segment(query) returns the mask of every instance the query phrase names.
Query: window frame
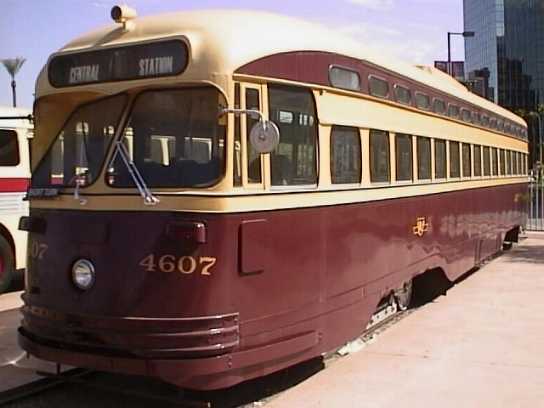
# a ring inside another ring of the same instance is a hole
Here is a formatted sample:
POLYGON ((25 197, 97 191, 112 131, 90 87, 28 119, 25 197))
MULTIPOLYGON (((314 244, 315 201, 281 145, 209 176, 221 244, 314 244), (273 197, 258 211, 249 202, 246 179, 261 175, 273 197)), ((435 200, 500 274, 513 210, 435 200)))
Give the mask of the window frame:
POLYGON ((444 99, 436 97, 433 98, 432 107, 432 111, 436 114, 443 116, 447 115, 448 107, 448 105, 444 99), (436 108, 438 103, 441 103, 444 109, 443 110, 439 112, 436 108))
POLYGON ((435 180, 441 180, 445 181, 448 177, 448 153, 447 140, 443 139, 439 139, 435 138, 433 141, 434 147, 433 145, 434 157, 434 165, 433 172, 435 180), (438 166, 437 155, 437 144, 443 144, 444 148, 444 164, 443 168, 444 172, 443 177, 438 175, 437 170, 438 166))
POLYGON ((460 143, 460 154, 462 165, 460 166, 461 168, 461 178, 465 179, 469 179, 473 176, 473 172, 472 157, 473 156, 472 147, 470 143, 467 143, 464 142, 460 143), (468 159, 469 163, 468 166, 469 174, 467 175, 465 174, 466 166, 467 166, 465 162, 465 148, 468 147, 468 159))
POLYGON ((477 178, 481 178, 483 175, 483 165, 482 154, 483 148, 482 150, 482 145, 472 145, 472 171, 473 177, 477 178), (476 154, 476 149, 478 150, 478 154, 476 154), (476 162, 476 157, 478 157, 478 159, 476 162), (478 171, 476 172, 477 167, 478 171))
POLYGON ((449 154, 448 155, 449 163, 448 170, 447 174, 449 179, 460 179, 461 177, 461 159, 460 142, 456 141, 448 140, 448 147, 447 149, 449 154), (452 144, 457 145, 457 169, 458 173, 457 175, 453 175, 452 170, 452 153, 456 150, 452 150, 452 144))
POLYGON ((413 136, 409 134, 402 133, 398 132, 400 133, 395 133, 395 182, 405 184, 413 183, 414 179, 414 173, 413 169, 414 163, 413 156, 414 158, 413 141, 413 136), (410 178, 405 178, 399 179, 399 171, 400 165, 399 167, 400 160, 399 153, 400 151, 399 146, 399 138, 405 138, 409 139, 410 153, 408 157, 410 158, 410 178))
POLYGON ((409 88, 403 85, 396 83, 393 87, 393 92, 395 99, 395 101, 406 106, 413 106, 413 99, 412 90, 409 88), (401 100, 398 96, 397 89, 402 89, 406 91, 409 96, 409 100, 406 102, 401 100))
POLYGON ((391 155, 391 134, 390 132, 378 129, 369 129, 369 142, 368 146, 369 154, 369 171, 370 183, 374 185, 389 185, 392 181, 391 155), (387 141, 386 145, 387 147, 387 170, 388 168, 387 180, 374 180, 374 176, 373 171, 374 158, 372 146, 373 132, 377 132, 384 133, 386 137, 387 141))
POLYGON ((336 88, 356 92, 361 92, 362 88, 362 79, 359 71, 355 70, 355 69, 340 65, 335 64, 331 64, 329 67, 328 77, 330 86, 336 88), (346 72, 352 73, 356 75, 358 83, 358 88, 347 87, 341 86, 334 84, 333 77, 333 70, 342 70, 346 72))
POLYGON ((433 152, 433 139, 428 137, 422 136, 416 136, 416 150, 417 172, 417 181, 432 181, 433 175, 433 158, 432 160, 433 152), (429 149, 428 150, 429 156, 429 160, 428 171, 429 177, 422 178, 421 175, 420 145, 419 141, 427 141, 429 149))
POLYGON ((335 186, 356 185, 360 185, 363 181, 363 161, 362 157, 363 151, 362 152, 363 147, 361 139, 360 129, 352 126, 332 125, 331 127, 329 144, 330 142, 329 151, 329 165, 331 184, 335 186), (359 168, 359 176, 357 181, 341 182, 335 182, 334 171, 333 172, 334 143, 333 139, 335 135, 334 132, 336 130, 343 130, 354 131, 354 133, 357 137, 359 150, 358 160, 359 168))
POLYGON ((21 163, 21 153, 19 143, 19 134, 16 129, 6 128, 0 129, 0 134, 3 133, 10 134, 13 138, 14 145, 15 149, 14 153, 15 159, 14 161, 7 164, 0 164, 0 168, 11 168, 19 166, 21 163))
POLYGON ((373 74, 369 74, 367 80, 368 78, 368 91, 370 96, 382 99, 390 99, 391 93, 391 88, 389 82, 386 78, 373 74), (383 83, 387 84, 387 92, 385 96, 381 95, 378 95, 372 92, 372 81, 374 80, 380 81, 383 83))
POLYGON ((313 115, 315 131, 315 160, 314 164, 315 174, 315 183, 297 184, 291 184, 281 185, 272 183, 272 175, 273 169, 271 153, 263 156, 267 156, 268 166, 267 164, 269 185, 271 190, 276 191, 283 190, 318 188, 321 179, 320 170, 321 168, 319 119, 318 115, 317 104, 312 88, 308 87, 288 84, 270 82, 265 85, 266 91, 266 97, 265 101, 268 115, 270 120, 272 108, 271 101, 271 89, 274 88, 304 91, 309 95, 312 101, 313 111, 313 115))
POLYGON ((432 100, 430 95, 421 91, 417 91, 413 94, 415 95, 414 101, 415 99, 415 105, 418 109, 429 112, 432 112, 432 100), (418 102, 418 96, 421 96, 427 98, 428 102, 427 106, 425 107, 420 106, 418 102))

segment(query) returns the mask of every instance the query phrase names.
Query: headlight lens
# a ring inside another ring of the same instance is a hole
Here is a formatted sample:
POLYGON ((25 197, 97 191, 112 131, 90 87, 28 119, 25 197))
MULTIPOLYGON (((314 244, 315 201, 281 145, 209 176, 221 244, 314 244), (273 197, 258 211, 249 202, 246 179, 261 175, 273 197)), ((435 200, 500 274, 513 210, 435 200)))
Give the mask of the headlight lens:
POLYGON ((90 289, 93 285, 95 280, 95 270, 94 266, 90 260, 84 259, 80 259, 75 262, 72 268, 72 279, 75 286, 82 290, 86 290, 90 289))

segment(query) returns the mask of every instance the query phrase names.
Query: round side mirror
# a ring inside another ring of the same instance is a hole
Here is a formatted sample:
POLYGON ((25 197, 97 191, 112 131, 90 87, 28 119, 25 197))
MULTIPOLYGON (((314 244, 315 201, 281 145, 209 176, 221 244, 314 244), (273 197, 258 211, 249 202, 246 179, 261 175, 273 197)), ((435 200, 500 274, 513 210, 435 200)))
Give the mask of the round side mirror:
POLYGON ((263 154, 272 152, 276 148, 279 143, 280 136, 280 132, 277 126, 274 122, 267 120, 256 122, 250 132, 250 142, 256 152, 263 154))

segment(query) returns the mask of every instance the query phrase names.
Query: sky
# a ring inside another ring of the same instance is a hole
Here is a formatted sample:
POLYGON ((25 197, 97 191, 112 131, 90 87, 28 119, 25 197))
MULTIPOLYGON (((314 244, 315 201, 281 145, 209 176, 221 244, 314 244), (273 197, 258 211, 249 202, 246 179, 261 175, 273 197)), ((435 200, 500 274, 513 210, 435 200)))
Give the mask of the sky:
MULTIPOLYGON (((98 27, 111 24, 110 12, 112 5, 125 3, 137 10, 139 16, 172 11, 218 8, 264 10, 292 16, 319 23, 359 40, 363 48, 366 44, 408 62, 432 65, 434 60, 447 60, 447 31, 463 32, 462 0, 266 0, 124 0, 119 3, 107 0, 0 0, 0 59, 22 57, 27 59, 16 78, 18 106, 32 108, 35 80, 50 55, 71 40, 98 27)), ((5 68, 0 65, 0 105, 11 105, 11 80, 5 68)), ((452 41, 452 60, 464 60, 463 38, 453 36, 452 41)))

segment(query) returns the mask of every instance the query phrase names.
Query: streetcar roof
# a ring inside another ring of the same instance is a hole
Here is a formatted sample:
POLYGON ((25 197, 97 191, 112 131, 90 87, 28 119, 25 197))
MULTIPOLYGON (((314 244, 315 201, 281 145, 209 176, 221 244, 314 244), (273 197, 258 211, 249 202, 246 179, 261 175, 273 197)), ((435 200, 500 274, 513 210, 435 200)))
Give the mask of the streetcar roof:
POLYGON ((6 129, 7 128, 11 129, 20 128, 32 128, 32 123, 27 119, 3 119, 1 118, 8 117, 18 116, 22 117, 27 116, 32 114, 32 111, 30 109, 22 108, 15 108, 10 106, 0 105, 0 128, 6 129))
MULTIPOLYGON (((525 121, 507 110, 467 90, 464 86, 448 75, 432 67, 415 66, 383 55, 381 51, 377 52, 344 35, 320 25, 295 18, 260 11, 215 10, 178 12, 140 17, 133 20, 135 28, 129 31, 124 31, 119 24, 112 24, 86 34, 70 42, 60 50, 61 53, 79 51, 180 36, 186 37, 190 43, 192 62, 183 75, 185 79, 211 79, 218 75, 231 75, 239 68, 258 59, 280 53, 298 51, 320 51, 340 54, 370 62, 381 67, 442 91, 526 126, 525 121), (209 73, 209 78, 202 78, 202 72, 209 73)), ((53 92, 48 83, 44 88, 47 77, 45 69, 40 76, 37 89, 39 94, 53 92)))

